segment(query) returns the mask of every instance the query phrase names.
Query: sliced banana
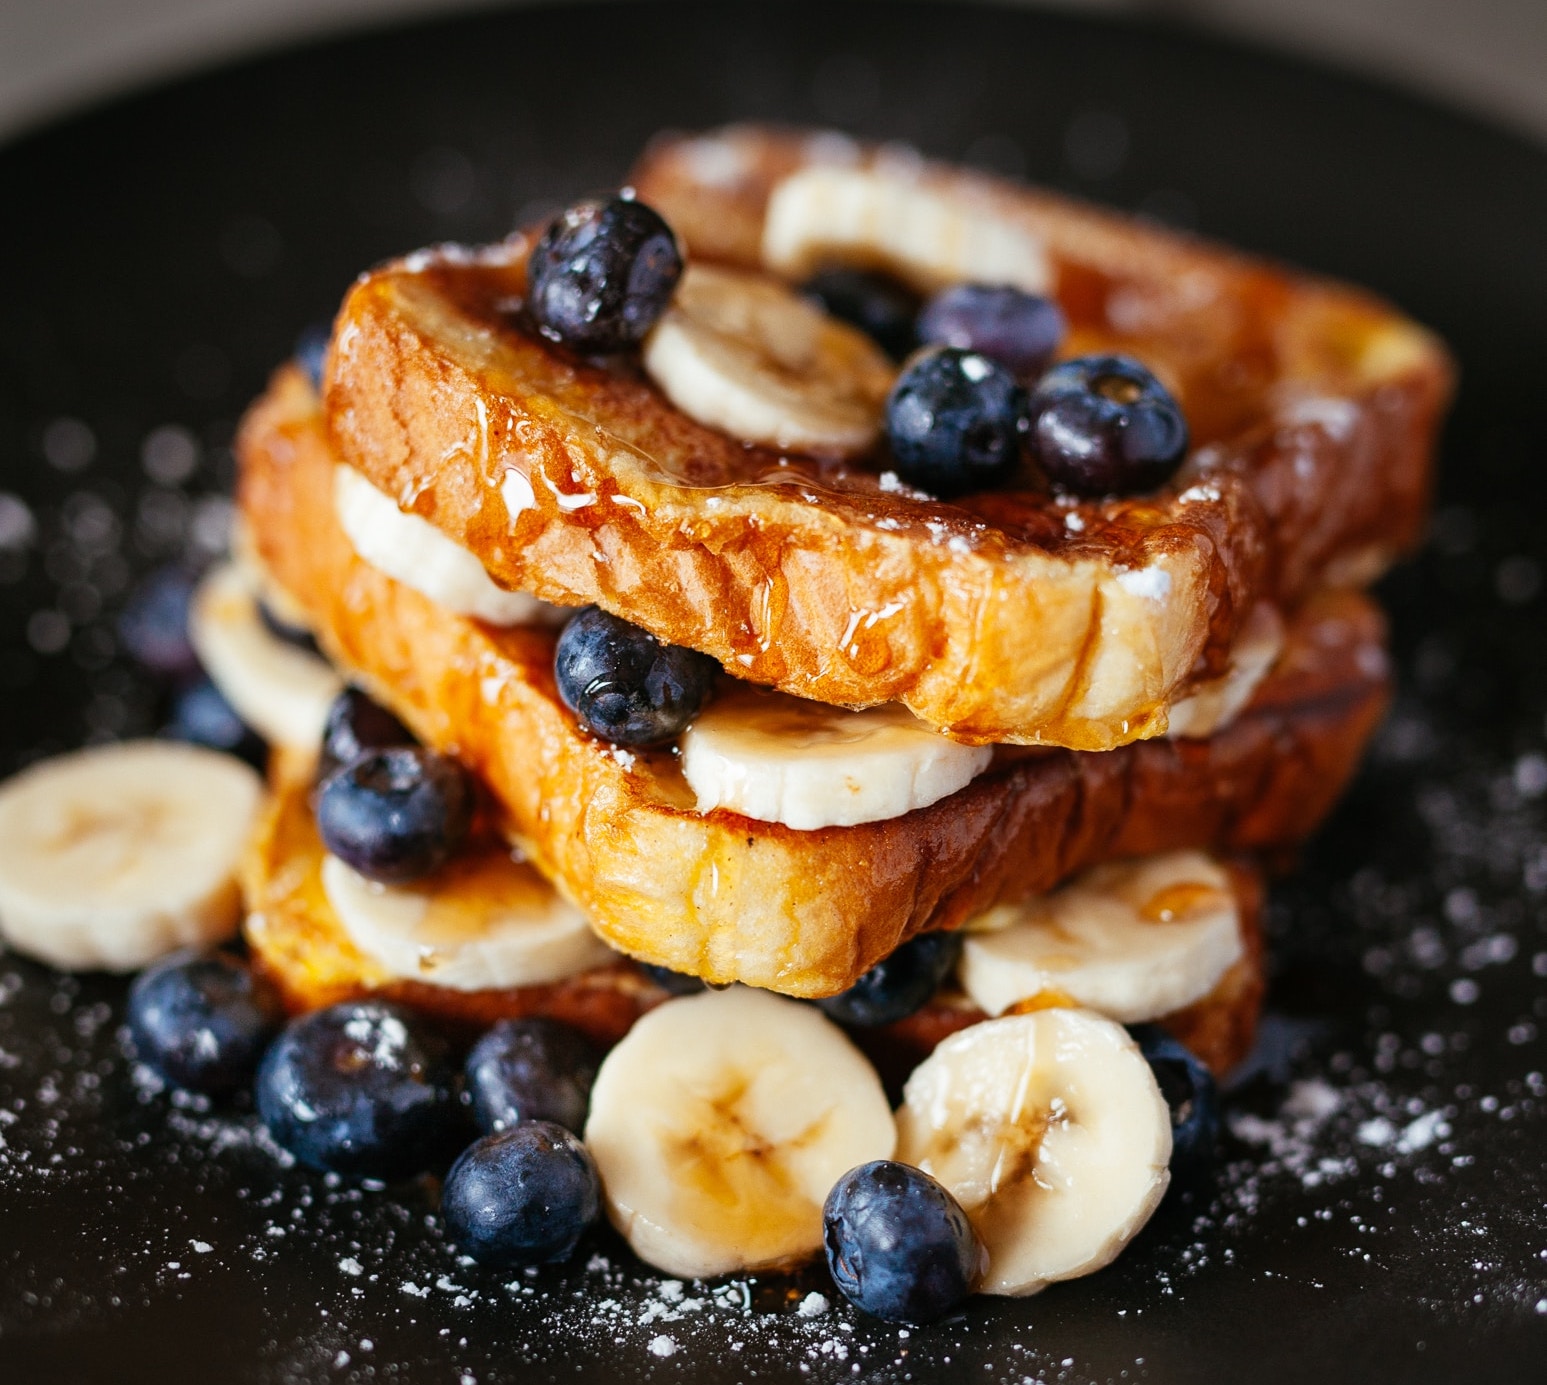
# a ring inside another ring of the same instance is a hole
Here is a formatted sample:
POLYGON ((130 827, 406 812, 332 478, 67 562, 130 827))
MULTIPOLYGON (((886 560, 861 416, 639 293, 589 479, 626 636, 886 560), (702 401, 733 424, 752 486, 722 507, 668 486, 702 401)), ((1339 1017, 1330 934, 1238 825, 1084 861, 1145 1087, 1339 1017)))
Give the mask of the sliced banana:
POLYGON ((343 687, 343 681, 324 659, 279 639, 262 622, 254 592, 242 573, 232 563, 212 567, 195 592, 188 631, 196 652, 207 673, 240 716, 272 744, 311 749, 318 745, 329 707, 343 687))
POLYGON ((1123 1027, 1088 1010, 1054 1008, 982 1022, 945 1039, 908 1080, 898 1116, 898 1157, 932 1174, 960 1200, 988 1250, 989 1264, 981 1289, 985 1293, 1019 1296, 1035 1293, 1050 1283, 1092 1272, 1110 1262, 1147 1221, 1168 1186, 1172 1137, 1169 1111, 1145 1059, 1123 1027))
POLYGON ((702 813, 723 807, 757 820, 778 823, 800 831, 892 819, 940 800, 964 787, 992 761, 992 747, 962 745, 943 737, 902 707, 893 705, 854 711, 748 687, 738 687, 713 701, 680 739, 681 768, 702 813))
POLYGON ((1173 738, 1206 738, 1227 725, 1246 707, 1260 684, 1277 661, 1284 645, 1284 624, 1276 608, 1270 602, 1258 602, 1246 622, 1231 652, 1229 665, 1225 674, 1171 705, 1166 736, 1173 738))
POLYGON ((852 455, 867 450, 879 433, 885 399, 895 374, 892 365, 869 337, 831 317, 778 282, 759 275, 704 265, 690 265, 681 279, 672 303, 644 343, 643 367, 671 402, 697 421, 750 443, 787 450, 852 455))
POLYGON ((599 1168, 610 1217, 640 1258, 668 1273, 689 1278, 791 1264, 814 1254, 822 1243, 822 1203, 838 1176, 860 1163, 891 1156, 896 1136, 892 1115, 877 1074, 837 1027, 811 1007, 758 990, 734 988, 670 1001, 644 1016, 604 1061, 594 1084, 585 1138, 599 1168))
POLYGON ((358 555, 374 567, 431 599, 445 610, 501 626, 548 623, 566 618, 570 613, 526 593, 509 591, 495 584, 476 556, 453 541, 420 516, 402 511, 394 501, 353 468, 340 464, 335 469, 334 504, 340 524, 358 555))
POLYGON ((167 741, 140 741, 84 750, 39 763, 0 785, 0 934, 16 950, 61 969, 131 971, 178 947, 212 944, 233 934, 241 911, 234 871, 256 818, 263 793, 259 775, 238 759, 209 750, 167 741))
POLYGON ((887 269, 925 293, 966 281, 1015 287, 1031 293, 1047 293, 1053 280, 1042 238, 1006 215, 1000 206, 920 176, 914 169, 836 167, 815 165, 793 173, 774 188, 767 207, 762 244, 763 264, 779 274, 799 280, 827 263, 857 263, 887 269))
POLYGON ((336 857, 326 856, 321 874, 325 894, 355 946, 394 976, 460 991, 543 985, 608 962, 614 955, 592 931, 584 915, 561 897, 533 867, 500 850, 462 856, 424 883, 392 887, 367 880, 336 857))
POLYGON ((1180 1010, 1207 995, 1244 952, 1238 906, 1227 872, 1216 862, 1196 850, 1101 865, 1059 889, 1016 906, 998 908, 968 932, 959 967, 959 980, 972 1001, 991 1016, 1052 990, 1125 1024, 1145 1021, 1180 1010))

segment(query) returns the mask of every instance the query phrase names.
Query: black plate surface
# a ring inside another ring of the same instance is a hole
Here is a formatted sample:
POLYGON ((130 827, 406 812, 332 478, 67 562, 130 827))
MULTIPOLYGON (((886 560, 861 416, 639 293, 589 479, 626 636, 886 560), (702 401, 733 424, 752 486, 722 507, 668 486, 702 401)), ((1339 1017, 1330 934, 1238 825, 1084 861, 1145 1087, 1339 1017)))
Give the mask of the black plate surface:
POLYGON ((1547 156, 1522 142, 1388 90, 1177 32, 967 6, 824 4, 535 8, 370 36, 251 63, 108 107, 0 151, 0 771, 87 739, 155 730, 166 695, 116 654, 115 617, 139 574, 218 538, 233 421, 305 324, 326 318, 352 273, 375 259, 434 239, 493 237, 542 206, 612 182, 652 130, 744 117, 833 122, 1029 176, 1373 285, 1446 334, 1463 363, 1464 389, 1447 434, 1434 541, 1387 584, 1403 693, 1357 788, 1273 902, 1278 971, 1260 1059, 1237 1086, 1219 1183, 1172 1202, 1114 1268, 1023 1302, 976 1302, 949 1323, 907 1334, 802 1297, 832 1290, 816 1270, 789 1285, 662 1285, 604 1234, 571 1266, 505 1282, 457 1261, 434 1228, 427 1188, 370 1190, 281 1169, 240 1110, 196 1110, 135 1086, 115 1042, 123 985, 0 958, 0 1377, 9 1382, 739 1380, 1541 1381, 1547 1356, 1547 1060, 1547 781, 1543 607, 1547 325, 1547 156))

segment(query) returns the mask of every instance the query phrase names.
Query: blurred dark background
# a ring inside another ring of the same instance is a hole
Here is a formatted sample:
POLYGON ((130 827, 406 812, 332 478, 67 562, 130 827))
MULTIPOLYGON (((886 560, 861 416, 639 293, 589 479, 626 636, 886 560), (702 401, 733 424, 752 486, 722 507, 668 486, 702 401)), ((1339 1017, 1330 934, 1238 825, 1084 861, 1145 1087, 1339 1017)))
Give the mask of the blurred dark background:
MULTIPOLYGON (((1362 73, 1382 75, 1459 104, 1547 140, 1547 0, 1186 0, 1018 0, 1074 11, 1160 16, 1331 61, 1362 73)), ((240 54, 281 46, 310 35, 333 33, 425 15, 501 7, 501 0, 0 0, 0 138, 50 116, 153 79, 240 54)))

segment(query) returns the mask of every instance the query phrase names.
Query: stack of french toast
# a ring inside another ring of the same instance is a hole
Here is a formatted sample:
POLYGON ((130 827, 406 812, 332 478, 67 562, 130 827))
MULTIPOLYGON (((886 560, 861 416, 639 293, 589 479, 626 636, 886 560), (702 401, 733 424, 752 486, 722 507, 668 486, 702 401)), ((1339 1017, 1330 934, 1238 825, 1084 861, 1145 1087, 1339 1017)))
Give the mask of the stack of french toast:
POLYGON ((820 1247, 822 1199, 845 1169, 892 1156, 929 1172, 966 1207, 987 1249, 982 1288, 1020 1294, 1103 1265, 1142 1224, 1166 1187, 1173 1119, 1133 1036, 1154 1024, 1220 1074, 1246 1054, 1264 992, 1260 861, 1282 862, 1329 814, 1384 713, 1390 686, 1384 621, 1365 588, 1421 537, 1450 364, 1431 335, 1370 296, 1063 198, 833 134, 738 127, 653 141, 615 197, 590 200, 492 246, 430 248, 363 274, 342 302, 321 373, 285 365, 241 428, 238 543, 198 596, 194 628, 204 662, 237 708, 275 743, 270 801, 243 869, 250 951, 297 1011, 377 994, 475 1030, 507 1017, 548 1016, 609 1046, 585 1131, 613 1221, 651 1264, 693 1276, 790 1263, 820 1247), (436 849, 393 859, 350 814, 362 796, 397 790, 352 773, 347 747, 370 752, 374 725, 456 766, 471 796, 442 795, 436 849), (895 1117, 877 1074, 907 1083, 895 1117))

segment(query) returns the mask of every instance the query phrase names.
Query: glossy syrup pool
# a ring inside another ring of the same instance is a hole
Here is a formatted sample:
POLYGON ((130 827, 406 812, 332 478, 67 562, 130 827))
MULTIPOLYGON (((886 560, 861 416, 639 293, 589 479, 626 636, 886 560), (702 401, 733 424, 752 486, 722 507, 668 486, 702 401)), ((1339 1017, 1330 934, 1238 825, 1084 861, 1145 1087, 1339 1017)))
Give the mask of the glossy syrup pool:
POLYGON ((122 656, 116 617, 141 575, 170 560, 202 560, 224 542, 234 420, 303 326, 327 317, 354 272, 385 255, 440 238, 485 239, 612 179, 655 127, 749 116, 831 121, 1044 180, 1372 284, 1442 331, 1458 350, 1465 383, 1446 442, 1435 535, 1419 561, 1386 583, 1402 693, 1357 786, 1269 909, 1278 960, 1261 1045, 1227 1100, 1228 1133, 1217 1178, 1176 1195, 1110 1270, 1022 1302, 975 1302, 941 1325, 909 1331, 865 1320, 842 1304, 823 1273, 685 1285, 646 1272, 609 1231, 596 1233, 570 1265, 500 1277, 461 1261, 436 1227, 432 1183, 377 1188, 289 1168, 242 1106, 204 1109, 137 1076, 118 1050, 122 981, 64 976, 0 955, 0 1376, 9 1381, 920 1380, 1538 1380, 1547 1338, 1547 1053, 1547 658, 1543 644, 1543 439, 1536 376, 1547 313, 1547 158, 1483 127, 1329 75, 1171 33, 962 6, 638 6, 522 10, 284 55, 88 116, 1 151, 0 463, 0 770, 91 740, 151 732, 166 718, 167 692, 122 656))

